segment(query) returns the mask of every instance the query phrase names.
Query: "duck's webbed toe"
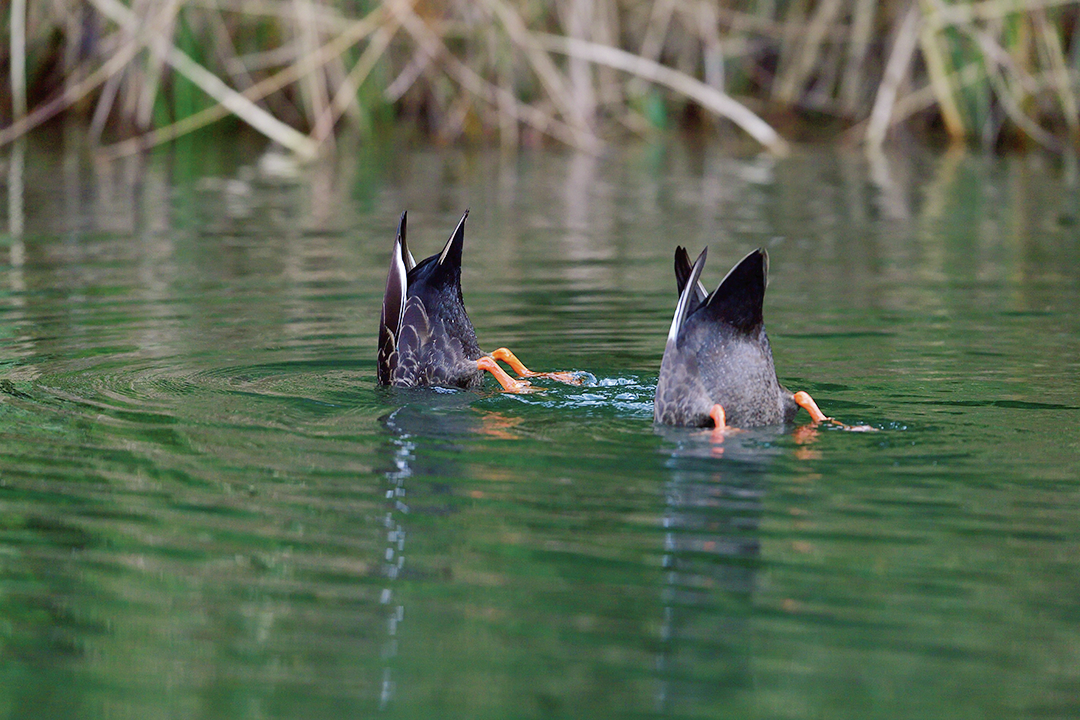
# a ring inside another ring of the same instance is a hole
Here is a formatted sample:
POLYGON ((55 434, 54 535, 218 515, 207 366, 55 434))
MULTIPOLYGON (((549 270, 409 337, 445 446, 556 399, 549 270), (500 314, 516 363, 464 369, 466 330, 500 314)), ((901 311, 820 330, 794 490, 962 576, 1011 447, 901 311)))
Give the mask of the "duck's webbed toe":
POLYGON ((510 377, 495 360, 492 356, 485 355, 475 361, 477 370, 490 372, 494 378, 498 381, 505 391, 515 393, 523 393, 532 391, 532 385, 526 380, 516 380, 510 377))
POLYGON ((572 385, 582 385, 589 377, 588 373, 573 371, 559 371, 537 372, 529 370, 508 348, 502 347, 489 354, 492 359, 506 362, 520 378, 535 378, 550 379, 572 385))

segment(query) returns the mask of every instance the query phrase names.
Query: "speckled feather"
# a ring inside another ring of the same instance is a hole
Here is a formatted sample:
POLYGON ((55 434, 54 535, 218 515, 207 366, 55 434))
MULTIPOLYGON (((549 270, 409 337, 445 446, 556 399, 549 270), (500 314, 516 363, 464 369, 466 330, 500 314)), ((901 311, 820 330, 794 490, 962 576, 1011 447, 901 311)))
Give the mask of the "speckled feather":
POLYGON ((483 354, 478 345, 474 329, 465 309, 460 284, 463 236, 467 210, 441 252, 414 264, 405 242, 406 214, 402 214, 391 260, 380 325, 378 360, 378 380, 380 384, 399 387, 440 386, 474 389, 482 384, 483 374, 476 362, 483 354))
POLYGON ((770 346, 763 324, 762 309, 767 278, 768 258, 763 248, 750 253, 731 270, 713 293, 707 296, 699 280, 706 256, 705 250, 691 267, 685 248, 678 247, 675 254, 675 270, 680 298, 665 349, 656 391, 654 416, 657 423, 690 426, 708 426, 713 424, 709 414, 715 403, 723 406, 728 424, 739 428, 791 422, 798 408, 791 392, 778 383, 770 346))

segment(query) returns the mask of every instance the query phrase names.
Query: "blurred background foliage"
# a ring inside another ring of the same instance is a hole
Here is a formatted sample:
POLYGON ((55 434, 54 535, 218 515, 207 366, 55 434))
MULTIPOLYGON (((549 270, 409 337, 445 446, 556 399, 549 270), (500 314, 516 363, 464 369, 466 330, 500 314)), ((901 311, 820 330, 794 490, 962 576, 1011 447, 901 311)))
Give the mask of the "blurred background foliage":
POLYGON ((91 138, 113 154, 133 152, 218 121, 244 122, 303 157, 326 152, 349 127, 368 134, 393 123, 438 142, 498 143, 508 148, 551 141, 593 151, 615 138, 673 127, 743 138, 782 154, 790 141, 835 139, 877 147, 896 134, 950 138, 997 148, 1038 145, 1062 153, 1080 147, 1080 40, 1080 0, 979 0, 975 2, 836 0, 407 0, 85 0, 11 0, 0 22, 0 144, 9 142, 60 113, 85 117, 91 138))

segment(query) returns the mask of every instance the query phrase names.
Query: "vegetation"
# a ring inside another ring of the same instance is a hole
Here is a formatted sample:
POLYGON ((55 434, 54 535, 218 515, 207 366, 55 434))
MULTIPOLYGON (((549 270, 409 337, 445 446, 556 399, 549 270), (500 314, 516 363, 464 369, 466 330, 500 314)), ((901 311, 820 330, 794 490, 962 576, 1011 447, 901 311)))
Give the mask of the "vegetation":
POLYGON ((546 138, 591 151, 619 132, 641 133, 675 123, 711 128, 730 121, 763 146, 781 154, 802 128, 822 127, 839 137, 877 148, 897 126, 990 145, 1034 143, 1059 152, 1080 147, 1080 0, 1010 0, 875 2, 871 0, 649 0, 388 0, 382 4, 350 0, 10 0, 2 29, 6 41, 0 53, 0 144, 5 144, 59 113, 85 114, 92 138, 112 153, 133 152, 232 115, 303 157, 322 152, 346 124, 366 129, 401 119, 443 141, 495 137, 508 148, 546 138))

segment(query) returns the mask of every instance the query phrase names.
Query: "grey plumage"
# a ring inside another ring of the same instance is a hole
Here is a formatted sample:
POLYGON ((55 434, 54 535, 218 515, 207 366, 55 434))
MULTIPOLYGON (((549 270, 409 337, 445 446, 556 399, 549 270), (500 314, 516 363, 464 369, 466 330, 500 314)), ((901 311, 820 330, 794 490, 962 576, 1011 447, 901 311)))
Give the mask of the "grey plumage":
POLYGON ((749 427, 790 422, 798 408, 791 392, 778 383, 762 315, 763 300, 767 281, 768 257, 763 248, 753 251, 735 265, 712 294, 706 295, 700 277, 708 252, 704 250, 691 267, 686 249, 679 247, 675 253, 675 271, 680 297, 667 340, 655 396, 654 418, 657 423, 690 426, 708 426, 712 424, 710 412, 716 403, 723 407, 728 424, 737 427, 749 427))

